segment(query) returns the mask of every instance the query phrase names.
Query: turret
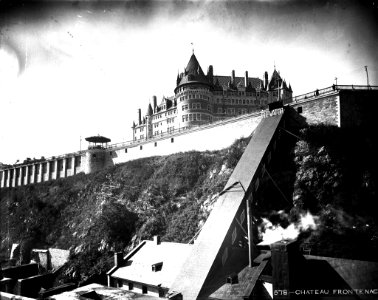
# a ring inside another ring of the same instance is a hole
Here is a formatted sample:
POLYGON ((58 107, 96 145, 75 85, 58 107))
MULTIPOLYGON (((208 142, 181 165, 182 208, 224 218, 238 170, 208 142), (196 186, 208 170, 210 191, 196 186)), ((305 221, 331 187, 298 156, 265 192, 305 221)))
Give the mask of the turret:
POLYGON ((152 105, 151 107, 151 103, 149 103, 147 111, 147 115, 146 113, 147 116, 152 116, 153 112, 152 105))
POLYGON ((176 85, 179 85, 180 81, 181 77, 180 79, 180 74, 179 73, 177 74, 176 85))

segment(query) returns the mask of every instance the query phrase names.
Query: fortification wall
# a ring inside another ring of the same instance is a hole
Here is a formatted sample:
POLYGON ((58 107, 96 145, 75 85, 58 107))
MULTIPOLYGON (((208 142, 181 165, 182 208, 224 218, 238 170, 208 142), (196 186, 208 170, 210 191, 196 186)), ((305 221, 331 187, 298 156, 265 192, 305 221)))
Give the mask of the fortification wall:
POLYGON ((340 97, 337 91, 331 94, 322 96, 314 97, 310 99, 306 99, 296 102, 290 104, 305 120, 309 124, 324 124, 340 126, 340 97))
MULTIPOLYGON (((218 150, 230 146, 236 139, 250 135, 263 117, 258 113, 249 115, 245 115, 235 118, 189 130, 143 141, 133 142, 115 146, 106 150, 91 149, 85 152, 74 153, 42 161, 19 165, 0 171, 0 187, 13 187, 56 179, 74 175, 80 172, 91 173, 112 165, 144 157, 166 155, 179 152, 195 150, 199 151, 218 150)), ((345 127, 356 126, 369 126, 374 122, 378 104, 378 91, 377 87, 336 86, 323 89, 293 98, 293 102, 288 104, 299 113, 308 124, 325 124, 345 127)))
POLYGON ((85 151, 80 153, 73 153, 51 158, 32 161, 28 161, 22 164, 15 165, 11 168, 8 168, 0 171, 1 175, 0 187, 14 187, 54 180, 71 176, 84 171, 86 160, 85 151))
POLYGON ((197 130, 193 130, 159 139, 155 139, 151 141, 137 144, 116 150, 110 151, 113 161, 115 164, 146 157, 155 156, 167 155, 175 153, 194 150, 199 151, 205 151, 218 150, 230 146, 236 139, 249 136, 254 130, 262 119, 262 115, 253 115, 255 116, 242 117, 233 121, 226 122, 219 125, 211 125, 202 127, 197 130))
POLYGON ((91 149, 86 152, 84 164, 83 163, 84 168, 84 172, 87 174, 95 172, 103 169, 109 166, 113 166, 115 164, 114 163, 110 155, 110 152, 105 150, 106 149, 91 149))

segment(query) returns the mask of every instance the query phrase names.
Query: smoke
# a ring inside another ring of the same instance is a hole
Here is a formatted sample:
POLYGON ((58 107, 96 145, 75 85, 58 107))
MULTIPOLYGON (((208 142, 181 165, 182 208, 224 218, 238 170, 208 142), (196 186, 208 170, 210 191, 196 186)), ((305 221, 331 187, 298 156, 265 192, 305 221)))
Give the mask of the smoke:
POLYGON ((300 233, 309 230, 316 230, 319 224, 319 217, 313 215, 308 211, 304 214, 300 214, 298 221, 289 225, 285 228, 278 224, 274 225, 271 221, 266 218, 262 218, 262 222, 258 228, 259 236, 262 240, 258 245, 268 245, 276 242, 281 240, 290 239, 296 239, 300 233))

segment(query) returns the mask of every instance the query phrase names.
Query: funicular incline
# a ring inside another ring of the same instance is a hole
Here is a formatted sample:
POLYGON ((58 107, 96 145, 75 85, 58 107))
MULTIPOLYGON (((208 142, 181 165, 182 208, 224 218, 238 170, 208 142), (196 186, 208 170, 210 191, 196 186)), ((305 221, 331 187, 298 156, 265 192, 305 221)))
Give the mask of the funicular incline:
MULTIPOLYGON (((183 300, 208 298, 209 294, 204 292, 207 288, 208 282, 212 280, 212 275, 215 269, 218 270, 224 268, 227 260, 232 254, 236 229, 240 229, 240 223, 243 223, 239 216, 249 207, 246 203, 251 201, 254 191, 258 188, 259 180, 265 172, 265 167, 270 161, 272 154, 276 147, 276 141, 279 136, 278 127, 284 127, 283 118, 285 114, 279 114, 262 119, 255 131, 245 151, 230 177, 223 191, 216 202, 213 209, 194 244, 192 252, 184 264, 182 269, 172 285, 170 292, 173 294, 181 294, 183 300)), ((255 246, 251 242, 249 248, 251 252, 249 256, 251 266, 251 260, 258 254, 252 253, 255 246)), ((244 226, 251 228, 250 218, 247 225, 244 219, 244 226)), ((252 239, 251 233, 248 233, 250 242, 252 239)), ((247 290, 251 290, 250 286, 247 290)))

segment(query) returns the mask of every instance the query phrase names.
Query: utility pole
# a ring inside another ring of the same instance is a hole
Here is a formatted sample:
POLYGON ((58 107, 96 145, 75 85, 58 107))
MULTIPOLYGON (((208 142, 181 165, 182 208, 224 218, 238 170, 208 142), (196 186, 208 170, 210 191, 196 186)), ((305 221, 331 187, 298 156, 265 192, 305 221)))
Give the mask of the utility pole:
POLYGON ((368 66, 364 66, 365 68, 367 79, 367 86, 369 86, 369 82, 368 71, 368 66))

